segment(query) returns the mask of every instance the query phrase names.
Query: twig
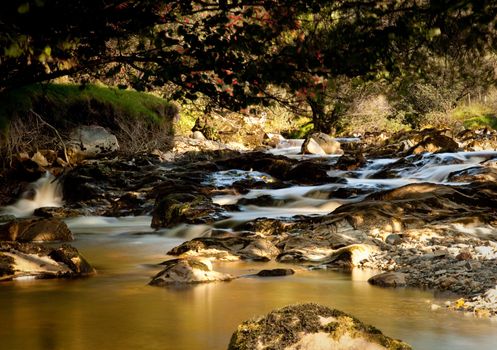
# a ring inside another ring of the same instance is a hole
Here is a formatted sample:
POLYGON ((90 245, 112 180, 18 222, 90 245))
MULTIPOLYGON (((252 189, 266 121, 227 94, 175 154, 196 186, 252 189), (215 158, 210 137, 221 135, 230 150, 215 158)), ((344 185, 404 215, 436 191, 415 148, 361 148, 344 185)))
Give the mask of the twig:
POLYGON ((71 165, 70 162, 69 158, 67 154, 67 149, 63 140, 63 139, 57 129, 47 122, 37 113, 31 109, 28 111, 33 114, 35 116, 44 124, 50 128, 55 132, 59 139, 62 145, 64 153, 65 160, 69 166, 71 165))

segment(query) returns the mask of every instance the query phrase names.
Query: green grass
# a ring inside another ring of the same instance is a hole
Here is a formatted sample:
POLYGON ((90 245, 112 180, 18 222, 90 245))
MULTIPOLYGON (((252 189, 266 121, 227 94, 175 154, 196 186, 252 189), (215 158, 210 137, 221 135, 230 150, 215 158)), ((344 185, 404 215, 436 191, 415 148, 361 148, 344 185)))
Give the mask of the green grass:
POLYGON ((472 129, 488 127, 492 128, 497 130, 497 118, 495 115, 493 110, 488 106, 480 104, 474 103, 474 104, 459 106, 452 112, 452 116, 454 119, 462 121, 465 128, 472 129))
POLYGON ((32 109, 41 114, 50 113, 49 120, 60 120, 64 119, 69 121, 74 118, 79 118, 78 111, 78 106, 87 106, 90 110, 95 103, 113 115, 136 119, 144 119, 149 122, 156 123, 162 122, 165 117, 170 116, 172 104, 163 99, 147 93, 128 90, 122 90, 103 86, 91 85, 82 86, 71 84, 35 84, 4 93, 0 97, 0 119, 4 125, 15 116, 21 116, 27 113, 32 109))

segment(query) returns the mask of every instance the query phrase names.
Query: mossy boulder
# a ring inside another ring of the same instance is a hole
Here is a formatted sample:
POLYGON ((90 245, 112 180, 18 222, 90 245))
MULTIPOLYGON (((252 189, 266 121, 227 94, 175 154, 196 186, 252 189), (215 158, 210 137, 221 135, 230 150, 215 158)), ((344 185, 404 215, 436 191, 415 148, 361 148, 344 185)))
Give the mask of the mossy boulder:
POLYGON ((54 218, 49 219, 17 219, 0 226, 0 240, 7 241, 32 242, 33 241, 42 241, 46 242, 51 241, 70 241, 74 239, 72 233, 64 222, 54 218))
POLYGON ((243 322, 232 335, 228 350, 250 350, 261 349, 284 350, 352 349, 375 350, 387 349, 396 350, 412 349, 409 345, 399 340, 394 339, 387 336, 373 326, 367 325, 352 316, 338 310, 312 303, 289 306, 271 312, 266 316, 243 322))
POLYGON ((199 194, 178 193, 168 195, 162 198, 158 198, 153 213, 151 226, 154 228, 171 227, 184 223, 195 224, 206 224, 211 223, 224 217, 224 210, 220 206, 213 203, 211 199, 203 195, 199 194))

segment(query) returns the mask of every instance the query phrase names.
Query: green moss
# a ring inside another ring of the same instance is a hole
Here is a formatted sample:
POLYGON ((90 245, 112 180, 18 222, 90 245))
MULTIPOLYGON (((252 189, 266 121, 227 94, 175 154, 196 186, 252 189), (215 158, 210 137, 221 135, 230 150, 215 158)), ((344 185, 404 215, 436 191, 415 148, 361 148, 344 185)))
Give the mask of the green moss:
POLYGON ((128 90, 122 90, 103 86, 91 85, 80 86, 73 84, 36 84, 5 92, 0 95, 0 120, 4 125, 16 116, 21 116, 28 113, 31 108, 54 122, 63 120, 77 122, 82 119, 78 112, 82 109, 81 113, 87 113, 93 109, 101 109, 97 112, 110 109, 115 116, 121 115, 128 118, 141 119, 154 123, 161 123, 163 119, 175 114, 174 105, 167 101, 151 94, 128 90))
POLYGON ((489 127, 497 130, 497 118, 494 113, 491 107, 481 104, 475 103, 473 104, 460 106, 455 109, 452 113, 452 118, 463 122, 464 127, 471 129, 489 127))

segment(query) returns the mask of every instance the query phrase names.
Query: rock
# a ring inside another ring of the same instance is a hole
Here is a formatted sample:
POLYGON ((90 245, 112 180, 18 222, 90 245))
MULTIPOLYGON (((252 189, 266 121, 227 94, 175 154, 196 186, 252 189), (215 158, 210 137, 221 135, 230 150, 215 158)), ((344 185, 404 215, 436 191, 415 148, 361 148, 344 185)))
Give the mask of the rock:
POLYGON ((360 168, 366 164, 366 159, 363 154, 362 152, 358 151, 357 152, 344 154, 339 158, 335 166, 337 169, 347 171, 351 171, 356 170, 360 168))
POLYGON ((469 182, 467 183, 476 182, 497 182, 497 169, 490 167, 473 167, 465 169, 459 171, 450 173, 446 181, 453 182, 469 182))
POLYGON ((388 349, 404 350, 411 349, 409 345, 399 340, 396 340, 382 334, 382 332, 372 326, 366 325, 352 316, 338 310, 315 304, 308 303, 284 307, 271 312, 266 316, 243 322, 232 335, 228 349, 229 350, 275 349, 296 350, 353 349, 375 350, 388 349))
POLYGON ((340 248, 336 250, 329 256, 323 259, 322 264, 331 265, 341 267, 355 267, 360 265, 362 261, 369 259, 372 254, 379 251, 378 247, 372 245, 364 244, 353 244, 348 246, 340 248))
POLYGON ((310 140, 314 140, 326 154, 343 154, 343 151, 341 150, 340 143, 333 138, 326 134, 320 132, 318 133, 314 133, 309 136, 304 142, 304 145, 308 139, 310 140))
POLYGON ((302 145, 301 149, 301 153, 304 154, 322 155, 326 155, 326 153, 316 140, 315 141, 312 137, 307 139, 306 139, 302 145))
POLYGON ((8 242, 0 242, 0 281, 10 280, 29 277, 38 279, 49 278, 70 278, 86 276, 96 273, 94 269, 79 253, 74 247, 65 244, 57 248, 51 248, 38 244, 30 243, 8 242))
POLYGON ((81 211, 75 209, 71 209, 60 207, 43 207, 35 209, 35 210, 33 214, 36 216, 46 218, 56 218, 60 219, 64 218, 80 216, 82 214, 81 211))
POLYGON ((402 238, 400 235, 396 234, 390 234, 385 238, 385 242, 391 245, 396 245, 401 243, 402 242, 402 238))
POLYGON ((225 217, 224 209, 218 205, 213 203, 211 199, 199 194, 178 193, 176 194, 171 194, 163 198, 157 197, 156 204, 152 216, 152 220, 151 227, 155 228, 172 227, 183 223, 196 224, 202 224, 211 223, 225 217))
POLYGON ((258 237, 238 237, 201 237, 185 242, 169 251, 167 254, 170 255, 185 257, 205 257, 231 261, 241 259, 248 259, 260 261, 267 261, 276 257, 281 252, 269 240, 258 237))
POLYGON ((94 158, 100 156, 113 152, 119 151, 119 145, 116 136, 112 134, 103 127, 95 125, 90 126, 80 126, 71 132, 70 136, 70 140, 67 146, 67 154, 71 161, 71 163, 76 163, 81 160, 94 158))
POLYGON ((149 284, 155 286, 166 286, 172 284, 189 284, 209 282, 220 281, 228 281, 234 278, 231 275, 213 271, 211 262, 206 259, 197 259, 189 258, 187 259, 177 259, 169 260, 163 263, 166 267, 155 276, 154 276, 149 284))
POLYGON ((192 137, 193 139, 198 140, 207 140, 206 138, 201 131, 197 130, 193 132, 192 137))
POLYGON ((456 152, 460 149, 458 143, 451 138, 447 136, 440 134, 435 133, 427 137, 417 144, 408 150, 407 149, 406 155, 417 154, 428 152, 434 153, 436 152, 440 153, 447 152, 456 152))
POLYGON ((374 276, 368 279, 368 283, 379 286, 384 287, 401 287, 406 285, 406 276, 404 273, 396 272, 385 272, 374 276))
POLYGON ((0 215, 0 223, 5 223, 11 221, 16 220, 16 217, 13 215, 0 215))
POLYGON ((43 156, 40 152, 36 152, 31 159, 33 161, 39 165, 41 167, 45 167, 49 166, 49 163, 45 156, 43 156))
POLYGON ((267 270, 267 269, 259 271, 256 275, 260 277, 278 277, 292 275, 296 272, 295 271, 291 269, 278 268, 276 269, 267 270))
POLYGON ((0 227, 0 240, 7 241, 29 242, 36 241, 42 241, 46 242, 51 241, 70 241, 74 239, 72 233, 64 222, 56 219, 17 219, 1 226, 0 227))

